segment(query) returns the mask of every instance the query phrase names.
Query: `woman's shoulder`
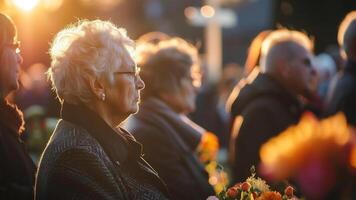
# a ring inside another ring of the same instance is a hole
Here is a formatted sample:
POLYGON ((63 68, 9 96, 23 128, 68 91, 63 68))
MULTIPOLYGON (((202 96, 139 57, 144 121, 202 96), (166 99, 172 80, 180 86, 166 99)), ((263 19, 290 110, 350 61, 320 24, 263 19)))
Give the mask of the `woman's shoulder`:
POLYGON ((50 140, 48 145, 63 146, 63 148, 74 148, 78 146, 94 145, 99 145, 97 141, 89 134, 87 130, 77 125, 67 121, 60 119, 56 127, 50 140))
POLYGON ((106 166, 109 160, 104 151, 97 141, 93 138, 90 135, 85 129, 64 120, 60 120, 57 125, 55 130, 42 155, 39 164, 39 168, 37 177, 37 181, 41 187, 44 187, 44 183, 53 179, 54 174, 62 174, 62 176, 70 176, 70 171, 83 172, 91 168, 98 168, 108 170, 106 166))
POLYGON ((47 162, 51 163, 54 162, 64 155, 68 155, 68 152, 74 153, 76 152, 80 152, 80 154, 86 154, 90 155, 95 156, 102 159, 105 158, 104 151, 100 145, 88 132, 88 131, 81 127, 69 122, 64 120, 60 120, 57 125, 55 130, 46 147, 41 159, 41 162, 47 162))
POLYGON ((122 189, 123 184, 121 179, 117 176, 113 175, 114 164, 111 162, 99 145, 90 145, 85 141, 83 145, 78 142, 74 142, 74 145, 69 143, 64 145, 57 143, 45 150, 40 162, 36 182, 36 195, 41 197, 62 195, 71 197, 76 196, 85 196, 81 199, 85 199, 90 198, 83 193, 82 188, 86 188, 94 197, 89 197, 96 199, 124 199, 125 193, 122 189), (59 151, 56 149, 62 149, 59 151))

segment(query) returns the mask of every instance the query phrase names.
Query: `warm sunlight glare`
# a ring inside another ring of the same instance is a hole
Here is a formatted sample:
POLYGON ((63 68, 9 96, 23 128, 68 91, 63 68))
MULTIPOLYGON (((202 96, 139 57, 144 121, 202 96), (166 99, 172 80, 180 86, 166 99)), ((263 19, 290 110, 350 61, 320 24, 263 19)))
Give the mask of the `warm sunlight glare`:
POLYGON ((19 8, 26 11, 30 11, 31 10, 37 5, 39 0, 13 0, 14 5, 19 8))
POLYGON ((62 5, 63 4, 63 0, 42 0, 42 4, 44 8, 48 11, 55 11, 59 9, 62 5))

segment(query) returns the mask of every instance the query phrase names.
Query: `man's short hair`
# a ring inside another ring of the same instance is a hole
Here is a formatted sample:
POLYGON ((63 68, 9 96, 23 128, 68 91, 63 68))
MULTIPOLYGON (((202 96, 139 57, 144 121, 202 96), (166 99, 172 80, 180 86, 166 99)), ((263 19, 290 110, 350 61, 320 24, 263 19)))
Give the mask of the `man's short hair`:
MULTIPOLYGON (((280 29, 278 30, 272 31, 265 39, 262 44, 261 53, 260 65, 262 73, 263 72, 265 72, 267 67, 274 67, 272 66, 268 66, 271 62, 269 61, 270 57, 271 50, 279 46, 290 45, 294 45, 296 44, 301 46, 310 51, 314 50, 313 49, 313 43, 312 41, 306 34, 299 31, 284 29, 280 29)), ((288 55, 288 52, 282 52, 287 55, 288 55)))

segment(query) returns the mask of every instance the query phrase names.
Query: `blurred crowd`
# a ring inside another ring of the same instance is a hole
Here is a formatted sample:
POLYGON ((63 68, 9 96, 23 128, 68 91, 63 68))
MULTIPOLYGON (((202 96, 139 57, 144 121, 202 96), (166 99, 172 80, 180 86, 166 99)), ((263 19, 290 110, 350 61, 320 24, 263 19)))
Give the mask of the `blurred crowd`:
POLYGON ((198 48, 185 39, 159 32, 150 32, 134 41, 128 37, 125 30, 107 21, 95 20, 91 21, 83 20, 59 32, 53 40, 50 52, 52 62, 50 68, 38 63, 20 71, 22 59, 15 25, 8 16, 0 13, 0 161, 0 199, 204 199, 221 191, 226 187, 245 180, 251 175, 250 168, 255 165, 258 175, 272 181, 277 188, 280 182, 287 181, 296 188, 297 192, 308 199, 356 199, 356 145, 353 128, 356 124, 356 10, 346 15, 340 25, 337 37, 339 46, 331 47, 316 56, 313 52, 313 39, 305 32, 284 28, 262 31, 251 42, 245 64, 229 63, 222 67, 222 74, 218 82, 210 82, 207 77, 209 72, 204 57, 200 56, 198 48), (318 160, 307 158, 321 139, 340 132, 343 137, 335 136, 333 142, 320 149, 329 154, 327 147, 335 149, 334 158, 347 156, 345 167, 330 168, 326 161, 294 169, 293 174, 277 176, 280 163, 295 161, 282 152, 290 149, 286 145, 302 147, 309 150, 298 157, 298 164, 318 160), (310 177, 324 171, 323 178, 308 182, 308 176, 301 176, 299 170, 303 168, 310 177), (287 130, 288 134, 299 133, 286 139, 272 140, 287 130), (311 192, 305 184, 321 186, 311 192), (339 118, 332 120, 318 121, 338 114, 339 118), (331 173, 342 168, 344 173, 331 173), (309 133, 316 137, 309 137, 309 133))

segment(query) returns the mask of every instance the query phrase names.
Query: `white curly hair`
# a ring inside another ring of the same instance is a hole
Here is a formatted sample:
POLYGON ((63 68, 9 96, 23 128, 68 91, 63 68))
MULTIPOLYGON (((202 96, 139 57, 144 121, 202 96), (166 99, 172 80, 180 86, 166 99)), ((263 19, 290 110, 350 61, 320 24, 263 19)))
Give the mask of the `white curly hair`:
POLYGON ((74 104, 84 103, 85 104, 91 103, 95 97, 90 88, 87 81, 105 76, 112 72, 119 67, 133 59, 134 41, 128 37, 125 29, 119 28, 109 21, 95 20, 91 21, 87 20, 81 20, 59 32, 54 39, 49 52, 52 60, 50 67, 47 74, 58 97, 61 102, 65 101, 74 104))

